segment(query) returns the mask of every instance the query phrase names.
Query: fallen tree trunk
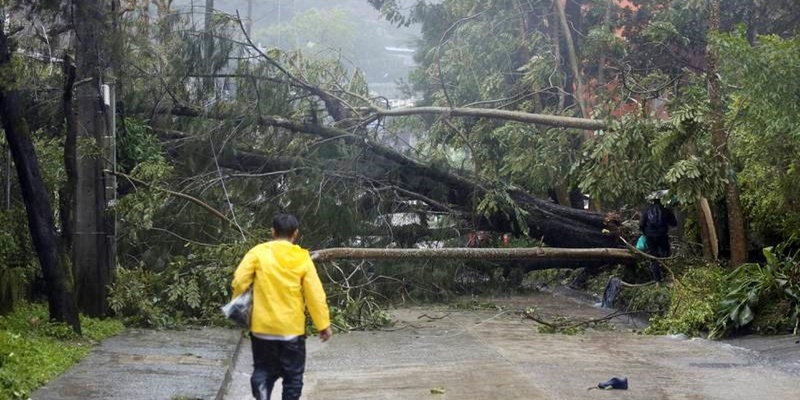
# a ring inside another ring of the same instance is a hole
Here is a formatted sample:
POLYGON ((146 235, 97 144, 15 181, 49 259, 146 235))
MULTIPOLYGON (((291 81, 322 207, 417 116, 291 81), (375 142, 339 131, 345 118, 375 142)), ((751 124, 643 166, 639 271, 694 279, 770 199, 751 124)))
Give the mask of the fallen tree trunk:
POLYGON ((635 262, 639 257, 629 250, 620 248, 598 248, 584 249, 538 247, 534 248, 439 248, 405 249, 345 248, 333 248, 320 250, 312 252, 312 259, 318 262, 337 260, 366 260, 440 260, 444 259, 457 260, 485 260, 504 261, 513 260, 536 261, 580 260, 603 261, 610 263, 628 263, 635 262))

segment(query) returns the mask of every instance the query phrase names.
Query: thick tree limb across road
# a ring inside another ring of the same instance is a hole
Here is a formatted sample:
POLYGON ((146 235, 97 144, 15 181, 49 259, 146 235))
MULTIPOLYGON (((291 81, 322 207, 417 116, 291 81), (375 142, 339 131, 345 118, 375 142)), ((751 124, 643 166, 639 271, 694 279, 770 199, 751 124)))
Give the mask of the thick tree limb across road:
POLYGON ((537 261, 568 260, 603 260, 609 263, 627 263, 634 262, 638 259, 637 255, 627 249, 615 248, 600 248, 582 249, 560 248, 538 247, 534 248, 426 248, 404 249, 391 248, 387 249, 365 248, 333 248, 320 250, 312 252, 312 259, 318 262, 349 259, 366 260, 410 260, 414 259, 435 260, 447 259, 452 260, 484 260, 505 261, 514 260, 537 261))

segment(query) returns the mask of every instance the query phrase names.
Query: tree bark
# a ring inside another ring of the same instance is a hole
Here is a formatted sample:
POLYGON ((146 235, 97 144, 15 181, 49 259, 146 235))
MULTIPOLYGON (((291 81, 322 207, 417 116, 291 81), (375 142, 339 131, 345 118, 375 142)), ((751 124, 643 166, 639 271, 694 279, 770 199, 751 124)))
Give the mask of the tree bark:
POLYGON ((73 264, 75 272, 79 308, 88 315, 99 317, 107 313, 107 287, 110 283, 112 265, 109 257, 105 219, 106 197, 103 159, 97 155, 108 131, 108 109, 103 101, 102 88, 105 68, 108 64, 108 40, 107 2, 98 0, 73 0, 75 34, 76 81, 83 83, 75 87, 74 116, 78 130, 76 139, 80 145, 74 147, 76 163, 74 229, 72 242, 73 246, 73 264), (79 154, 80 148, 87 153, 79 154))
POLYGON ((42 179, 28 124, 22 113, 22 99, 18 91, 14 89, 14 79, 9 76, 11 56, 12 53, 4 29, 4 22, 0 19, 0 66, 5 74, 0 86, 0 115, 5 133, 16 167, 20 186, 26 209, 31 237, 41 266, 46 285, 50 317, 54 320, 67 323, 80 335, 81 329, 77 311, 68 278, 68 273, 63 266, 48 192, 42 179))
POLYGON ((705 258, 709 260, 717 260, 719 252, 718 251, 718 239, 714 222, 710 207, 707 199, 703 197, 699 197, 697 206, 699 211, 698 222, 700 226, 701 238, 703 245, 703 253, 705 258))
POLYGON ((719 66, 719 50, 713 43, 712 36, 718 34, 720 30, 720 0, 712 0, 709 4, 709 42, 707 50, 707 82, 711 113, 711 128, 712 144, 716 150, 715 157, 726 179, 725 187, 731 256, 731 267, 734 268, 747 261, 747 242, 744 218, 741 206, 736 178, 730 159, 729 143, 727 134, 724 126, 723 103, 720 79, 718 74, 719 66))
POLYGON ((64 254, 71 254, 72 248, 72 242, 74 231, 75 191, 77 184, 77 161, 76 157, 77 141, 77 127, 73 110, 73 88, 76 74, 75 67, 70 56, 65 53, 63 66, 64 80, 64 90, 62 98, 62 103, 65 125, 64 163, 66 182, 60 193, 61 244, 64 254))

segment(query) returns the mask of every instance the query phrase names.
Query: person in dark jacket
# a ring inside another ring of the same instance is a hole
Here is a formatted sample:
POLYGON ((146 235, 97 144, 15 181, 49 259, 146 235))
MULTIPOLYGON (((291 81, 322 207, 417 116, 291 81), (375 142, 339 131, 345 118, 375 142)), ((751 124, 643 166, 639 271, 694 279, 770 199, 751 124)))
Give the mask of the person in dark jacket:
MULTIPOLYGON (((669 228, 677 225, 677 221, 675 216, 670 210, 663 206, 660 199, 667 191, 660 191, 651 196, 652 202, 643 212, 641 217, 639 226, 642 233, 646 238, 647 246, 647 253, 655 257, 664 258, 670 255, 670 246, 668 232, 669 228)), ((650 268, 654 279, 658 282, 661 282, 663 278, 660 264, 658 260, 651 260, 650 268)))

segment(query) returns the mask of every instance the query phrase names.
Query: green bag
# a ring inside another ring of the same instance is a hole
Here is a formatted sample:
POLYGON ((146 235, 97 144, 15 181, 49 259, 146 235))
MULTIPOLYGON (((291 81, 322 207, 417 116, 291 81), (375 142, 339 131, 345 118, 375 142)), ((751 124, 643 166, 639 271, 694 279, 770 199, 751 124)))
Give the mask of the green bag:
POLYGON ((643 251, 643 252, 647 250, 647 241, 645 236, 641 235, 638 239, 636 244, 636 248, 641 251, 643 251))

